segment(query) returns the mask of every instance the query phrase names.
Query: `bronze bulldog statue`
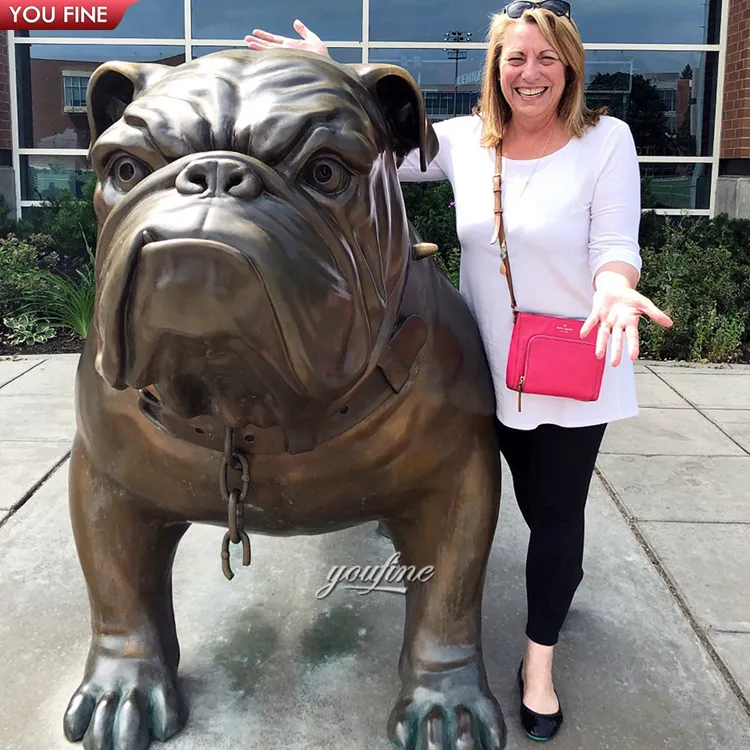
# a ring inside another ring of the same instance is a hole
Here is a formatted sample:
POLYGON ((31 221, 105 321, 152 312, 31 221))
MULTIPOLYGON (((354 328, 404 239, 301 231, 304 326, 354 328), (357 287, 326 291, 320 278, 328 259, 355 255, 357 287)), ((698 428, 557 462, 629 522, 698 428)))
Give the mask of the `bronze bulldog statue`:
POLYGON ((63 719, 66 736, 92 750, 141 750, 180 731, 188 713, 177 682, 179 651, 172 604, 171 569, 178 543, 193 521, 228 529, 215 561, 231 579, 230 545, 242 544, 243 564, 250 564, 251 533, 286 535, 324 533, 371 521, 385 526, 405 565, 434 568, 432 579, 408 583, 405 630, 399 669, 402 687, 387 729, 396 748, 495 750, 505 745, 505 720, 487 682, 481 651, 480 620, 485 569, 498 516, 500 467, 493 426, 494 396, 480 337, 469 310, 410 231, 396 169, 406 152, 420 148, 423 169, 438 149, 417 85, 403 69, 386 65, 347 66, 303 52, 235 50, 209 55, 177 67, 114 62, 99 67, 89 83, 90 156, 98 178, 94 202, 99 221, 95 317, 76 378, 77 428, 70 468, 70 514, 92 609, 92 642, 82 681, 63 719))

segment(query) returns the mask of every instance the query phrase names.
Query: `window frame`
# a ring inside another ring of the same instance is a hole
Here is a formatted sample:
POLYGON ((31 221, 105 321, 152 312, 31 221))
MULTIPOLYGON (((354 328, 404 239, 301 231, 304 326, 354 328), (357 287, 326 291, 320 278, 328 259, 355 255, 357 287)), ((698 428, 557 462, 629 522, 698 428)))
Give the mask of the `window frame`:
MULTIPOLYGON (((16 52, 17 45, 27 44, 135 46, 157 46, 180 47, 184 50, 186 62, 193 59, 193 47, 245 47, 244 40, 194 39, 192 35, 192 13, 191 0, 184 0, 184 36, 179 38, 27 37, 18 36, 12 31, 8 31, 9 71, 10 76, 12 160, 14 170, 16 194, 16 211, 19 218, 24 207, 39 205, 39 201, 21 200, 20 156, 52 154, 60 156, 87 156, 87 149, 51 149, 19 148, 16 52)), ((678 163, 712 163, 710 206, 706 209, 656 209, 657 213, 669 215, 715 215, 723 114, 723 104, 728 32, 729 1, 722 0, 718 44, 660 44, 588 43, 583 45, 587 51, 605 50, 718 52, 718 78, 716 90, 714 137, 711 157, 661 156, 638 157, 641 164, 678 163)), ((366 63, 370 60, 370 51, 378 49, 445 49, 447 42, 374 42, 369 39, 370 5, 378 0, 362 0, 362 42, 339 40, 324 40, 329 47, 361 49, 361 62, 366 63)), ((473 50, 486 50, 487 46, 484 42, 451 43, 451 48, 473 50)))
POLYGON ((63 111, 66 113, 87 113, 86 98, 86 93, 89 81, 91 77, 91 72, 86 71, 68 70, 61 70, 63 94, 63 111), (83 94, 80 100, 84 103, 80 105, 74 104, 68 104, 67 95, 66 79, 71 81, 75 81, 80 89, 82 79, 87 83, 82 88, 83 94))

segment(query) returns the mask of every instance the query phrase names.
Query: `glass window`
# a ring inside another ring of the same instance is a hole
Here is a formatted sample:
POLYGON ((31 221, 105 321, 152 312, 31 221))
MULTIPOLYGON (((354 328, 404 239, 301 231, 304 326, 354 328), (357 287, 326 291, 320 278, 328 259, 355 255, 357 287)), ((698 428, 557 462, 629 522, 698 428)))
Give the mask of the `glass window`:
POLYGON ((482 72, 485 54, 482 50, 431 49, 427 50, 399 49, 372 49, 370 53, 370 61, 395 64, 405 68, 414 78, 422 90, 428 115, 432 121, 469 113, 477 99, 481 88, 482 72))
MULTIPOLYGON (((686 44, 719 43, 720 0, 662 0, 658 3, 648 0, 573 0, 573 17, 579 28, 584 43, 641 43, 686 44)), ((505 1, 470 0, 460 3, 436 2, 428 0, 370 0, 370 38, 374 41, 443 41, 446 33, 459 30, 471 32, 474 42, 486 41, 491 16, 505 5, 505 1)), ((314 15, 306 10, 303 20, 316 31, 317 20, 314 15)))
POLYGON ((629 122, 639 155, 712 156, 713 150, 718 54, 680 51, 600 51, 586 51, 586 102, 592 108, 606 106, 610 114, 629 122))
MULTIPOLYGON (((610 114, 629 122, 639 155, 711 156, 713 147, 718 54, 693 52, 610 51, 587 51, 586 64, 586 98, 588 105, 595 108, 606 106, 610 114)), ((484 52, 479 50, 447 50, 375 49, 370 51, 370 61, 395 63, 409 70, 422 88, 429 117, 434 120, 469 113, 481 90, 484 52)))
MULTIPOLYGON (((488 33, 491 17, 505 3, 489 0, 470 0, 461 3, 435 2, 431 0, 370 0, 370 40, 375 41, 402 41, 441 42, 450 32, 463 32, 464 41, 484 42, 488 33)), ((310 16, 306 23, 314 29, 313 20, 310 16)))
POLYGON ((708 209, 710 205, 711 179, 712 165, 701 163, 663 163, 655 164, 641 163, 642 192, 642 208, 647 209, 669 208, 674 209, 708 209))
POLYGON ((91 74, 101 63, 115 59, 139 62, 156 62, 174 66, 185 61, 183 47, 71 45, 39 45, 17 44, 16 49, 19 109, 20 145, 25 148, 88 148, 90 137, 88 126, 85 97, 87 83, 91 74))
MULTIPOLYGON (((360 63, 362 60, 362 52, 361 48, 337 48, 333 47, 328 50, 331 57, 338 62, 346 64, 351 63, 360 63)), ((226 49, 245 49, 245 47, 194 46, 192 50, 193 57, 198 57, 220 51, 226 49)))
POLYGON ((62 70, 64 102, 64 112, 86 112, 86 94, 90 73, 84 72, 68 71, 62 70))
POLYGON ((24 33, 23 36, 64 37, 109 37, 132 38, 185 38, 184 0, 140 0, 127 9, 120 23, 114 31, 53 31, 41 30, 24 33))
POLYGON ((681 44, 715 44, 719 42, 721 7, 721 0, 661 0, 657 3, 649 0, 573 0, 573 17, 579 29, 584 43, 626 43, 681 44))
POLYGON ((45 155, 21 156, 21 187, 23 200, 45 200, 58 198, 64 190, 78 198, 84 198, 84 188, 95 176, 86 157, 80 157, 45 155))
POLYGON ((242 39, 256 27, 274 33, 292 37, 298 37, 292 26, 294 19, 299 18, 324 40, 360 41, 362 36, 362 0, 275 0, 271 3, 264 0, 223 0, 218 9, 216 0, 192 0, 192 36, 197 39, 242 39))
POLYGON ((335 60, 343 64, 356 63, 362 63, 362 48, 329 48, 329 55, 335 60))

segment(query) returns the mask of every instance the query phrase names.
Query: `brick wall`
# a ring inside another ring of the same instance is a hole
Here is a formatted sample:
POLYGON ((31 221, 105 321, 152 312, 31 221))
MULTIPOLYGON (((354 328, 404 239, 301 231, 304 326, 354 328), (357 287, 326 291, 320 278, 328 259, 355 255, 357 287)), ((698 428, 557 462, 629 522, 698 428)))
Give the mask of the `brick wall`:
POLYGON ((724 113, 721 137, 721 158, 726 159, 750 158, 750 0, 730 0, 729 11, 728 38, 724 101, 724 113))
POLYGON ((88 148, 90 139, 86 112, 69 113, 64 111, 63 70, 68 70, 83 74, 91 74, 100 63, 38 58, 30 58, 31 102, 31 130, 29 146, 40 148, 88 148))
POLYGON ((11 149, 11 128, 10 105, 10 91, 7 32, 0 29, 0 150, 7 149, 11 149))

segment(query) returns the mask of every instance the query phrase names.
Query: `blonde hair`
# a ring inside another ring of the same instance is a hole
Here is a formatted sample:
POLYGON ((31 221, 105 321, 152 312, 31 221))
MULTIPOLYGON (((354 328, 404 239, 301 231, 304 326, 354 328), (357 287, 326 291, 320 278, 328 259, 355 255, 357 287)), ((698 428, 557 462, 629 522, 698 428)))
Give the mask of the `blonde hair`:
POLYGON ((606 110, 591 110, 584 103, 585 53, 579 32, 574 22, 567 16, 557 16, 551 12, 540 8, 526 10, 519 19, 514 19, 503 13, 493 14, 488 40, 481 95, 473 113, 482 116, 483 124, 481 146, 487 148, 498 147, 505 126, 511 118, 511 109, 502 92, 498 79, 499 62, 502 52, 505 33, 510 24, 523 22, 536 24, 544 37, 560 58, 566 69, 566 85, 559 104, 559 114, 571 136, 580 137, 593 125, 606 110))

